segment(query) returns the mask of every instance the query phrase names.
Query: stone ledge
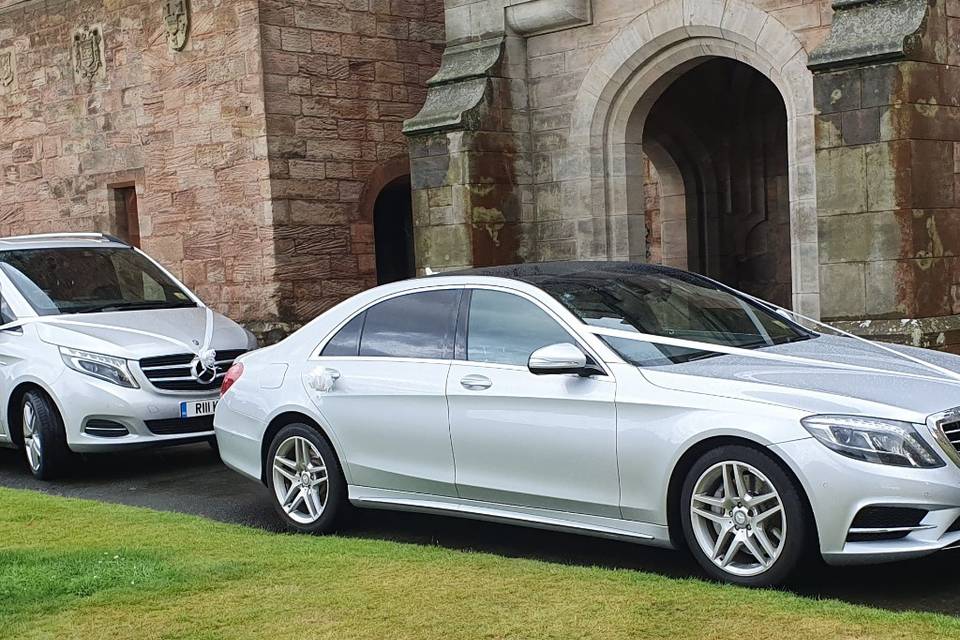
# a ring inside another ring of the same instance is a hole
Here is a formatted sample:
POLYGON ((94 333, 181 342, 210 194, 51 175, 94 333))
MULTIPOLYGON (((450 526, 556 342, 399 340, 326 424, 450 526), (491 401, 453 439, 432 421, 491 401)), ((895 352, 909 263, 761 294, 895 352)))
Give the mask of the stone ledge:
POLYGON ((423 107, 418 114, 404 123, 403 132, 408 136, 454 128, 470 128, 470 114, 482 104, 487 90, 487 81, 502 58, 504 38, 499 37, 448 47, 443 55, 440 70, 428 82, 428 93, 423 107))
POLYGON ((506 22, 508 27, 518 34, 526 36, 537 35, 592 24, 591 0, 526 0, 506 7, 506 22))
POLYGON ((831 321, 827 324, 862 337, 882 341, 934 349, 949 350, 955 352, 960 351, 960 315, 911 319, 895 319, 848 321, 831 321))
POLYGON ((833 5, 835 12, 829 37, 822 45, 811 53, 808 66, 811 70, 822 71, 867 62, 906 58, 916 50, 929 8, 928 0, 834 0, 833 5))

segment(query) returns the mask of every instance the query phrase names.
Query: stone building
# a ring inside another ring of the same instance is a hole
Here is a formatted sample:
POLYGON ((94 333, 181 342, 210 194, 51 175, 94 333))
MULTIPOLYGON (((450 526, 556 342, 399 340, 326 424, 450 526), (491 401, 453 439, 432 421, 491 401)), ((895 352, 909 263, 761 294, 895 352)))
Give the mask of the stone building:
POLYGON ((424 110, 405 124, 411 147, 418 267, 437 270, 472 264, 560 259, 651 260, 693 269, 814 316, 846 324, 859 332, 960 350, 960 10, 960 0, 626 0, 446 0, 446 46, 440 71, 430 82, 424 110))
POLYGON ((960 351, 960 0, 164 0, 0 0, 0 234, 80 229, 113 231, 137 241, 220 309, 262 331, 286 331, 362 288, 415 273, 519 261, 581 259, 654 261, 696 270, 780 303, 869 334, 960 351))
POLYGON ((413 274, 407 251, 390 251, 393 239, 410 236, 408 154, 401 123, 418 111, 424 101, 427 79, 436 72, 443 48, 442 4, 435 0, 0 0, 0 234, 103 230, 130 238, 177 273, 205 300, 262 333, 286 331, 347 296, 389 278, 413 274), (374 243, 374 219, 383 218, 379 233, 391 239, 378 256, 374 243))

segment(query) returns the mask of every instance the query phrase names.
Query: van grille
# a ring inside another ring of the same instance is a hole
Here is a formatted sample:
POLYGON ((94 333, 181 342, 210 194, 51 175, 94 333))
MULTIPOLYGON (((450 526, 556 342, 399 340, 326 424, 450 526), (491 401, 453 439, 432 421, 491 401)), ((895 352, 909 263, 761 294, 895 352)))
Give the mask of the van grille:
POLYGON ((227 371, 232 365, 235 359, 244 353, 244 350, 216 351, 217 375, 210 383, 205 384, 198 381, 193 377, 191 366, 197 356, 193 354, 180 354, 141 359, 139 363, 141 370, 154 387, 164 390, 175 391, 213 391, 219 388, 227 371))
POLYGON ((170 435, 196 433, 213 431, 213 416, 202 416, 198 417, 181 419, 173 419, 151 420, 146 421, 146 425, 151 432, 157 435, 170 435))

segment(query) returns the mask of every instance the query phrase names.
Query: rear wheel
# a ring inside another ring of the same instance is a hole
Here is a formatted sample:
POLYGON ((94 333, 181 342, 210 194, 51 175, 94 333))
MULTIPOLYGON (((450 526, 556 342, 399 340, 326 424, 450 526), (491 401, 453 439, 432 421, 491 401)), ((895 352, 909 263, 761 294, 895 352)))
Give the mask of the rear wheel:
POLYGON ((334 530, 349 507, 345 482, 340 465, 334 451, 327 442, 316 430, 305 424, 292 424, 281 429, 273 439, 268 455, 267 462, 270 466, 266 473, 268 484, 274 498, 274 508, 289 527, 298 531, 312 533, 327 533, 334 530))
POLYGON ((45 395, 37 391, 29 391, 23 395, 21 410, 21 424, 25 457, 31 473, 38 479, 49 480, 65 472, 70 458, 70 453, 66 443, 66 436, 62 420, 51 400, 45 395))
POLYGON ((798 486, 769 455, 748 447, 731 445, 718 448, 702 456, 688 472, 681 495, 682 526, 687 545, 699 564, 715 579, 750 586, 773 586, 781 583, 793 573, 810 546, 812 528, 798 486))

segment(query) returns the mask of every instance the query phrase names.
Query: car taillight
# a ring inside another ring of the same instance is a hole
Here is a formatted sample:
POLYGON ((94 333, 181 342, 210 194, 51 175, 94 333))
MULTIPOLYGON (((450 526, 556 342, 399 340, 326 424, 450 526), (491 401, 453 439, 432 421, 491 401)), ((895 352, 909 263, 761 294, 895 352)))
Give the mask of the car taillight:
POLYGON ((221 398, 233 385, 241 376, 244 370, 244 365, 240 362, 235 362, 227 372, 223 380, 220 391, 221 398))

